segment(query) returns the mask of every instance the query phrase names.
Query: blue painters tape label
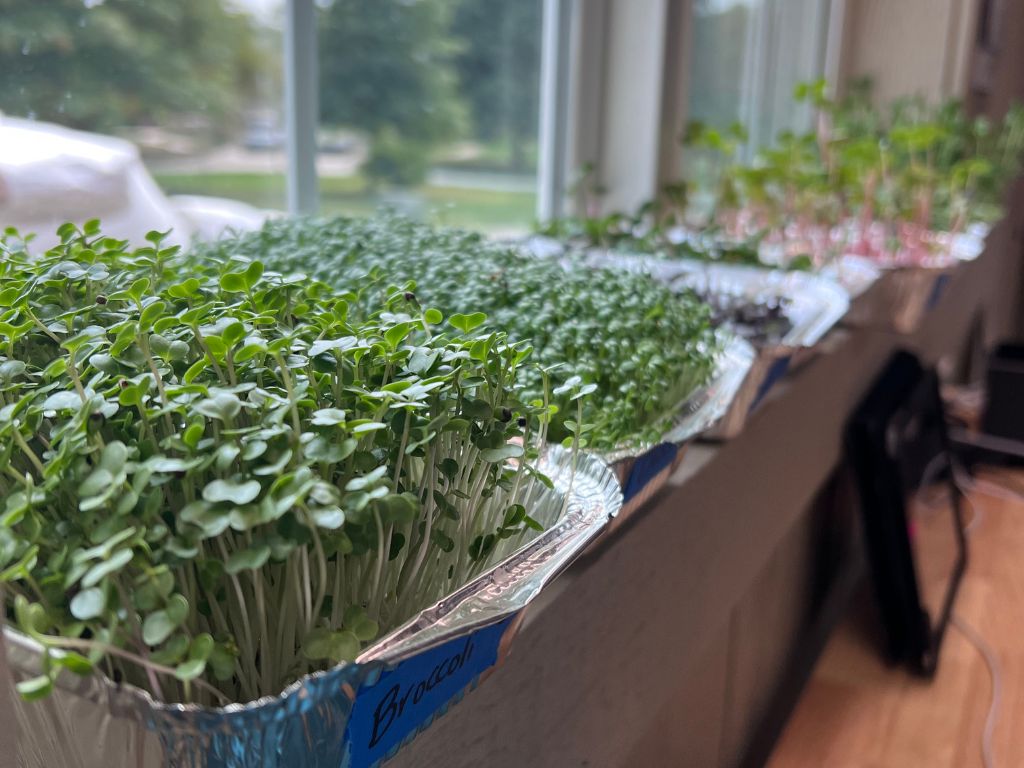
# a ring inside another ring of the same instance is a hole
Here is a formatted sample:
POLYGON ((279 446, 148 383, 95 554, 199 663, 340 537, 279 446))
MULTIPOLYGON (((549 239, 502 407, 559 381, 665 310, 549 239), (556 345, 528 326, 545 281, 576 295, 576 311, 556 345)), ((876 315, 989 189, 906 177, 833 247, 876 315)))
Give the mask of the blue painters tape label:
POLYGON ((377 681, 365 683, 357 694, 346 730, 346 768, 368 768, 393 752, 409 737, 430 723, 439 712, 478 680, 479 676, 496 663, 501 639, 515 616, 421 653, 382 673, 377 681))
POLYGON ((638 458, 626 483, 623 493, 624 503, 628 501, 639 492, 660 473, 672 464, 678 452, 678 446, 668 443, 663 443, 654 447, 638 458))
POLYGON ((758 390, 751 406, 751 410, 758 405, 776 383, 784 377, 787 372, 791 362, 792 356, 786 356, 773 362, 758 390))
POLYGON ((950 279, 950 274, 939 274, 934 283, 926 305, 926 311, 932 310, 939 301, 950 279))

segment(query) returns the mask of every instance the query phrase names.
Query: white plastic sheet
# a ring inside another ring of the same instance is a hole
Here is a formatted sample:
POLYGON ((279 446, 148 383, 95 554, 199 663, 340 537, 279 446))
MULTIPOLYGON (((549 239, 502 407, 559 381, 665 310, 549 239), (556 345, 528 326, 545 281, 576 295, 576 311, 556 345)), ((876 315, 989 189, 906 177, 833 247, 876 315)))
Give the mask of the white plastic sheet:
POLYGON ((209 197, 183 196, 169 200, 149 174, 134 144, 116 138, 78 131, 52 124, 0 116, 0 228, 14 226, 23 234, 33 233, 37 236, 31 245, 33 251, 44 250, 57 242, 56 229, 67 220, 79 224, 94 218, 100 219, 105 234, 140 244, 149 230, 170 231, 169 243, 187 245, 194 237, 212 239, 227 233, 258 228, 269 214, 237 201, 209 197))
POLYGON ((179 215, 145 169, 134 145, 119 139, 76 131, 52 124, 2 117, 0 121, 0 227, 14 226, 23 233, 36 233, 33 249, 42 250, 57 242, 55 231, 65 220, 80 224, 91 218, 101 218, 105 233, 139 243, 150 230, 173 230, 171 241, 184 244, 190 240, 193 228, 179 215))

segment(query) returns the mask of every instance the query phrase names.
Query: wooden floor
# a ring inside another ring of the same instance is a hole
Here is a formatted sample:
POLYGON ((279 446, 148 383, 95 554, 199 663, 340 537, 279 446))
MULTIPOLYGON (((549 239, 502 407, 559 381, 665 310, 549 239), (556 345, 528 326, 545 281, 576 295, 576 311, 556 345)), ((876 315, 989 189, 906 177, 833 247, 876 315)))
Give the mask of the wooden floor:
MULTIPOLYGON (((865 621, 865 611, 854 608, 830 641, 768 765, 774 768, 981 768, 982 735, 992 696, 990 672, 978 650, 954 627, 949 628, 942 650, 937 675, 929 684, 883 662, 865 621)), ((995 767, 1018 768, 1024 765, 1024 502, 974 492, 971 498, 980 517, 971 531, 969 565, 953 612, 981 635, 994 652, 1001 670, 1002 692, 993 742, 995 767)), ((1024 473, 1004 471, 981 473, 980 477, 1024 491, 1024 473)))

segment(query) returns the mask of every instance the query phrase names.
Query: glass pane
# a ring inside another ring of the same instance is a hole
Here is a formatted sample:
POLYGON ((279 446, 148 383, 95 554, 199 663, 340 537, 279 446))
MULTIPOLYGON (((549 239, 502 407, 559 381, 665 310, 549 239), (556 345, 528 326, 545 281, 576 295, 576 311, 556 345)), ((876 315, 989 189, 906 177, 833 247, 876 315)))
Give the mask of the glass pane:
POLYGON ((323 3, 319 23, 321 143, 318 169, 323 213, 367 213, 384 206, 443 223, 467 225, 499 233, 526 230, 535 217, 541 14, 541 0, 496 3, 491 0, 335 0, 323 3))
POLYGON ((214 195, 266 207, 284 207, 284 165, 281 106, 281 0, 0 0, 0 108, 5 116, 0 119, 0 222, 42 232, 62 221, 100 217, 108 231, 136 238, 149 229, 174 227, 179 237, 250 219, 256 212, 218 201, 173 198, 168 195, 214 195))
POLYGON ((751 43, 754 15, 760 0, 695 0, 693 14, 692 52, 690 64, 689 105, 689 120, 699 121, 720 129, 725 128, 734 122, 745 120, 744 87, 746 83, 745 73, 754 53, 751 43))
POLYGON ((802 130, 809 126, 810 110, 794 106, 792 96, 794 86, 799 82, 820 78, 823 66, 828 4, 825 0, 695 0, 693 39, 690 67, 689 118, 722 130, 738 120, 747 127, 752 148, 768 143, 782 130, 802 130))
POLYGON ((793 91, 797 83, 819 79, 823 73, 827 34, 828 0, 767 0, 760 16, 764 51, 761 61, 755 65, 751 124, 751 141, 754 146, 770 143, 781 131, 804 131, 810 127, 813 112, 807 104, 794 104, 793 91))

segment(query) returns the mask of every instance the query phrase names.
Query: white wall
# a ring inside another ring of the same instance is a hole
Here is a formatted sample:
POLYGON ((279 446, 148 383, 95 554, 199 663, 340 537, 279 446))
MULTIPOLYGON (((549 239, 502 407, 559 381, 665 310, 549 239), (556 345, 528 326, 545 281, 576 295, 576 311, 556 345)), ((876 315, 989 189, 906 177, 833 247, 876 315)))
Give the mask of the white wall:
POLYGON ((600 108, 601 133, 599 149, 600 182, 607 192, 604 202, 605 210, 631 210, 653 197, 658 188, 665 31, 668 0, 612 0, 608 3, 604 47, 605 69, 600 108))
POLYGON ((871 76, 874 81, 876 98, 880 104, 901 96, 919 94, 931 100, 964 95, 967 89, 969 56, 973 46, 978 0, 846 0, 846 25, 842 69, 845 77, 871 76))

